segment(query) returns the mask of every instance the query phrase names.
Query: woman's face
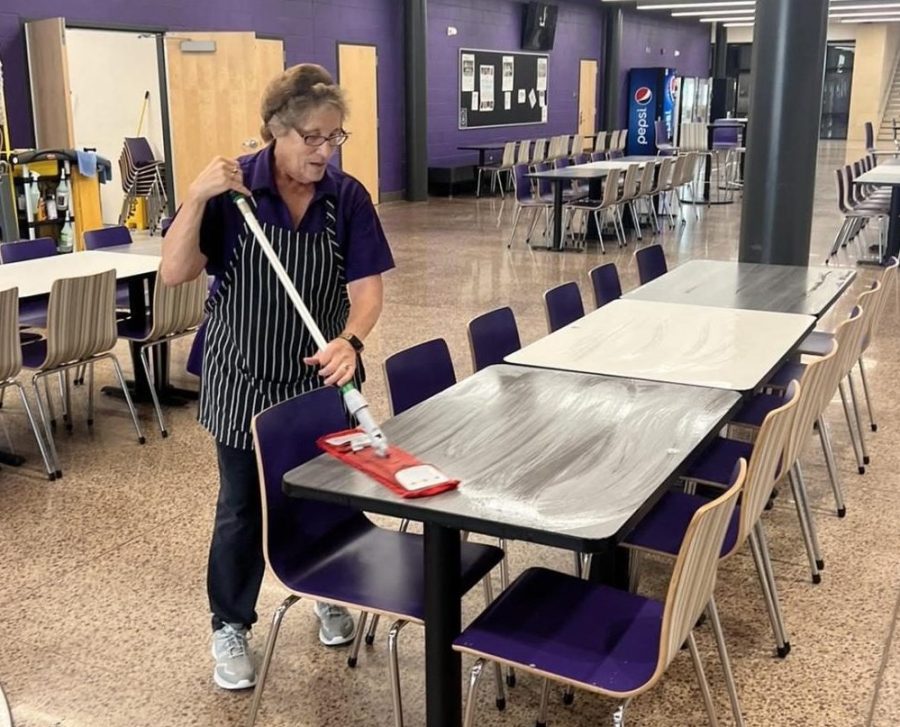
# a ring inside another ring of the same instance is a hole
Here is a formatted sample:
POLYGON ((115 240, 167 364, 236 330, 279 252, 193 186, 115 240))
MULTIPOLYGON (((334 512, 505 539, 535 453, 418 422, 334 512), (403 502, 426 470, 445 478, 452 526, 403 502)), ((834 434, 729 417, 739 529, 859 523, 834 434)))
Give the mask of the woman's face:
POLYGON ((328 163, 336 148, 329 141, 317 146, 307 144, 303 137, 328 137, 342 133, 343 115, 331 105, 324 105, 307 114, 298 128, 289 130, 276 138, 274 153, 276 166, 280 172, 296 182, 306 184, 319 182, 323 178, 328 163))

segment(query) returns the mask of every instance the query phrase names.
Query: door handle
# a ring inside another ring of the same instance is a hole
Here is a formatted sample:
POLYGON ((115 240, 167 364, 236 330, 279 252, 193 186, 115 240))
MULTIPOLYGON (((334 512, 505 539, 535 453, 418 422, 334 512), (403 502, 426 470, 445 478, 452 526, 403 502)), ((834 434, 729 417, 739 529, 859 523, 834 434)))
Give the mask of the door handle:
POLYGON ((259 144, 258 140, 254 138, 250 138, 242 142, 242 146, 248 148, 252 149, 256 149, 259 144))

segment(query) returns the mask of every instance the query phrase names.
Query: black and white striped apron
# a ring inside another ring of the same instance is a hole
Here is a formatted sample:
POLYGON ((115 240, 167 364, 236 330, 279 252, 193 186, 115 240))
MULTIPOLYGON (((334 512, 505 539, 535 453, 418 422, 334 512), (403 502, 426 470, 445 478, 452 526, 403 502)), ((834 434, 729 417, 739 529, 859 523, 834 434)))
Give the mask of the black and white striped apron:
MULTIPOLYGON (((270 406, 322 386, 317 367, 304 364, 302 359, 315 354, 317 346, 286 294, 261 248, 245 224, 240 235, 232 261, 217 290, 207 303, 208 317, 200 407, 200 421, 219 443, 241 449, 252 449, 250 426, 252 417, 270 406)), ((332 200, 327 199, 325 232, 308 234, 269 224, 261 224, 276 253, 327 340, 333 340, 343 331, 350 308, 343 257, 335 230, 335 207, 332 200)), ((361 369, 358 365, 355 383, 360 384, 361 369)))

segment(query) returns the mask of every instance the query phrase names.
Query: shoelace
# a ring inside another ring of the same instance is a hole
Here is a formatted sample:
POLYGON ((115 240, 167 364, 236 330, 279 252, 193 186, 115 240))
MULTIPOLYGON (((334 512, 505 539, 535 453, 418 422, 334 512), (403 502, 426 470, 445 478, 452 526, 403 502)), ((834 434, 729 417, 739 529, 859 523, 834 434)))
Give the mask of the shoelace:
POLYGON ((332 604, 325 604, 321 611, 320 611, 322 619, 334 619, 343 617, 344 613, 343 607, 332 604))
POLYGON ((229 624, 224 624, 221 631, 225 634, 221 644, 228 658, 238 658, 246 655, 247 651, 247 642, 250 637, 249 632, 241 631, 236 629, 229 624))

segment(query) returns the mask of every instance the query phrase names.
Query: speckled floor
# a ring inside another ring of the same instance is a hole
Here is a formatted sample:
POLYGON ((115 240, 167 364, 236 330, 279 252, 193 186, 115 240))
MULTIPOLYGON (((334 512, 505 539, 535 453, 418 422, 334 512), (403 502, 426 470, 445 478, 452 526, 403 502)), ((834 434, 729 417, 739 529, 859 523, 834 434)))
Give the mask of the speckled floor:
MULTIPOLYGON (((41 477, 36 448, 24 424, 24 414, 10 396, 0 413, 0 448, 15 449, 29 458, 25 468, 0 470, 0 680, 8 694, 16 724, 31 727, 225 726, 243 724, 251 694, 226 693, 212 686, 204 567, 217 485, 212 442, 194 421, 192 408, 168 409, 171 437, 161 440, 149 407, 140 408, 149 442, 139 447, 121 404, 101 397, 94 431, 87 430, 80 391, 75 404, 75 432, 57 437, 66 477, 52 484, 41 477)), ((783 496, 766 519, 793 652, 784 662, 772 657, 771 637, 750 558, 741 554, 723 566, 716 593, 748 725, 897 726, 900 722, 900 637, 895 635, 900 596, 900 457, 897 453, 900 411, 894 382, 900 374, 900 300, 892 298, 867 359, 881 428, 868 438, 873 461, 866 476, 857 475, 839 403, 828 409, 848 504, 848 517, 837 520, 818 447, 809 446, 804 463, 827 565, 820 586, 811 585, 792 503, 783 496)), ((526 343, 546 332, 540 294, 555 283, 577 279, 589 304, 587 271, 600 261, 617 261, 627 289, 637 284, 633 250, 558 254, 506 248, 512 205, 490 200, 459 199, 384 205, 381 212, 399 267, 388 276, 385 315, 368 342, 369 381, 365 391, 379 417, 387 412, 380 362, 392 351, 437 335, 448 339, 459 378, 471 372, 464 324, 474 315, 503 303, 513 307, 526 343)), ((300 602, 285 619, 258 725, 388 725, 392 724, 384 627, 354 672, 345 667, 346 650, 320 647, 310 605, 300 602)), ((629 724, 647 727, 707 724, 688 655, 681 654, 658 686, 633 702, 629 724)), ((671 266, 692 258, 736 258, 740 205, 702 209, 680 236, 667 232, 662 239, 671 266)), ((833 167, 862 151, 824 143, 821 149, 811 261, 820 263, 840 222, 834 204, 833 167)), ((423 638, 412 626, 401 634, 401 662, 407 725, 424 725, 423 638)), ((521 677, 502 715, 493 708, 488 680, 482 688, 479 725, 532 725, 541 686, 535 678, 521 677)), ((563 727, 612 724, 610 702, 584 693, 564 707, 557 691, 551 699, 549 723, 563 727)), ((569 554, 515 542, 509 550, 513 573, 536 563, 569 570, 569 554)), ((703 627, 697 634, 723 725, 732 723, 711 634, 703 627)), ((261 652, 272 611, 284 596, 280 588, 267 579, 260 600, 261 620, 252 643, 261 652)), ((663 565, 651 562, 643 589, 661 594, 667 574, 663 565)), ((175 383, 195 385, 182 371, 187 343, 175 350, 175 383)), ((465 620, 477 614, 480 595, 472 593, 463 606, 465 620)), ((824 323, 831 326, 845 314, 853 291, 824 323)), ((858 291, 874 272, 862 267, 854 291, 858 291)), ((111 383, 111 370, 103 368, 98 384, 111 383)))

